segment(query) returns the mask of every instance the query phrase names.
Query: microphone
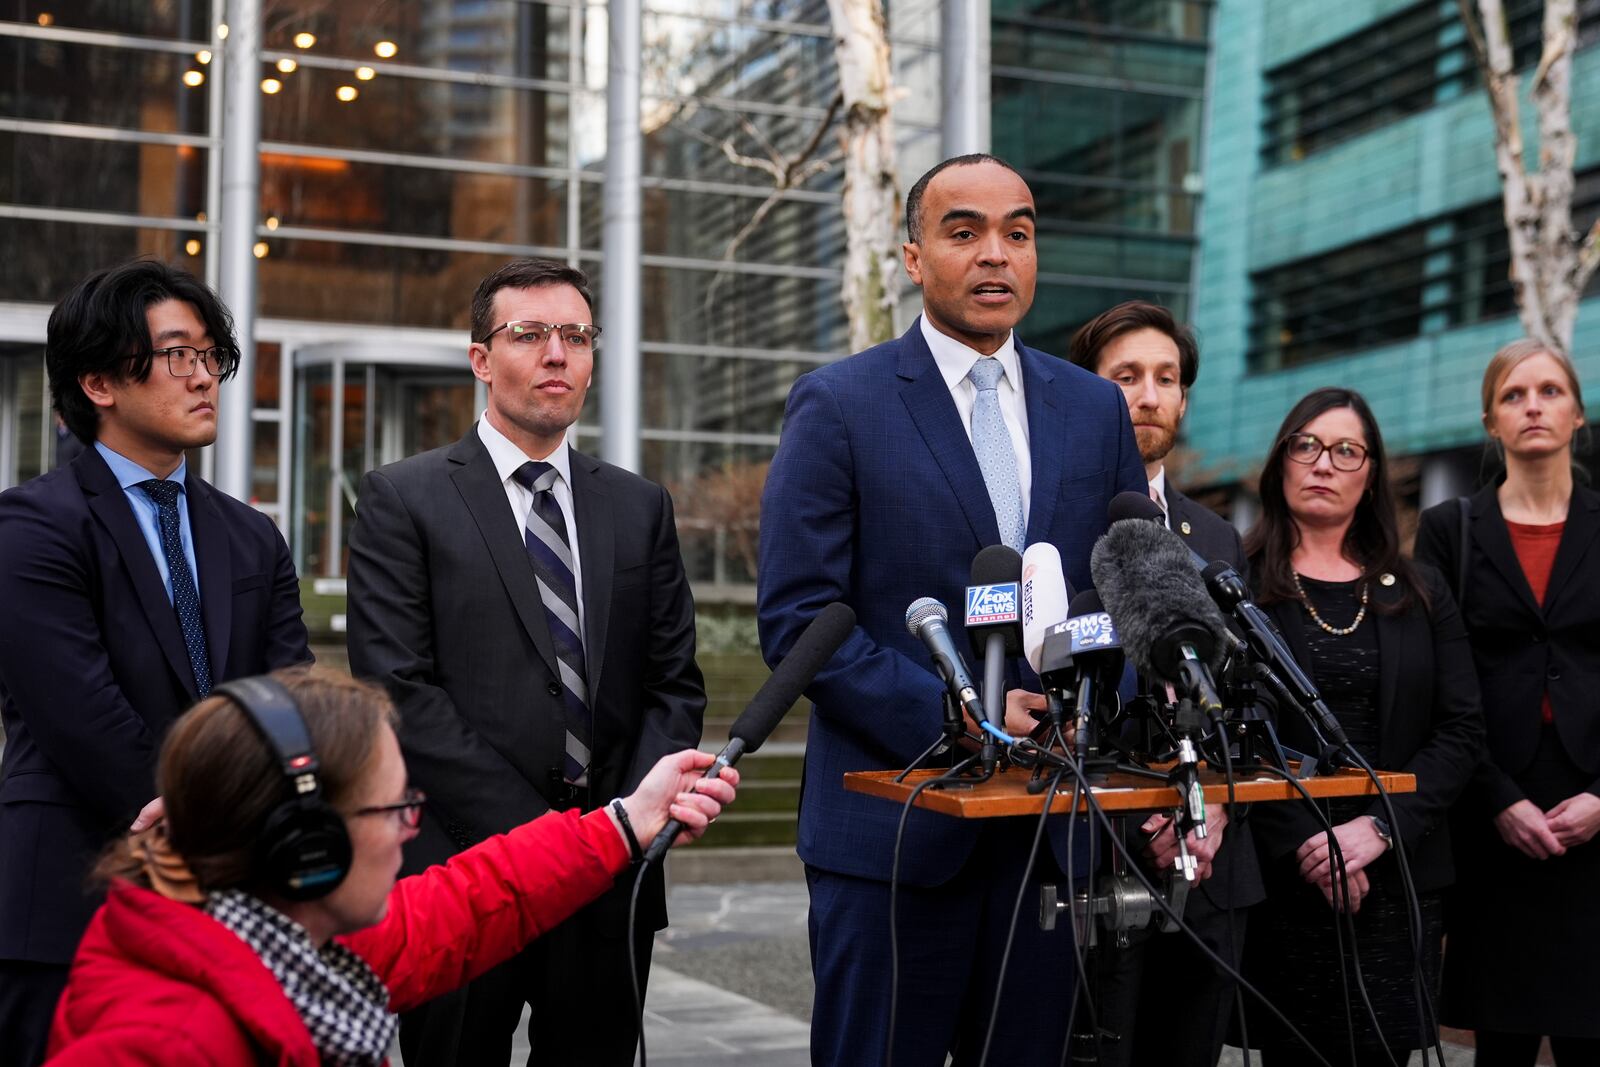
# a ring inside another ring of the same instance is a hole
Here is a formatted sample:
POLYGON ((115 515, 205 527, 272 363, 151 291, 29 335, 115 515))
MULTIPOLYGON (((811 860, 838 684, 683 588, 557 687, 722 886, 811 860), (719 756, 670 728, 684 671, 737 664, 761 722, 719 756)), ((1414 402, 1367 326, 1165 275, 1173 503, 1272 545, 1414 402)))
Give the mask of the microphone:
MULTIPOLYGON (((730 728, 728 741, 704 776, 717 779, 724 768, 734 765, 744 753, 758 750, 822 668, 853 630, 856 618, 854 611, 846 604, 835 602, 826 606, 811 622, 730 728)), ((679 820, 670 819, 645 850, 643 862, 647 864, 661 859, 683 827, 679 820)))
POLYGON ((1231 635, 1193 566, 1188 547, 1165 527, 1140 519, 1122 519, 1114 522, 1092 551, 1091 569, 1096 585, 1119 628, 1124 651, 1140 672, 1179 686, 1191 681, 1181 664, 1191 661, 1208 668, 1219 666, 1231 635))
MULTIPOLYGON (((975 654, 984 659, 984 687, 982 698, 987 715, 985 728, 992 737, 1004 737, 1005 696, 1004 675, 1006 657, 1020 654, 1022 635, 1020 604, 1021 556, 1008 546, 994 545, 982 549, 974 559, 966 592, 965 626, 975 654)), ((998 746, 992 741, 987 741, 979 754, 986 773, 998 762, 998 746)))
MULTIPOLYGON (((1239 623, 1251 650, 1272 674, 1271 684, 1307 715, 1315 727, 1338 748, 1348 749, 1349 743, 1345 731, 1278 633, 1269 616, 1249 598, 1247 585, 1235 570, 1224 561, 1207 562, 1179 539, 1194 565, 1201 573, 1205 588, 1212 600, 1239 623)), ((1153 519, 1164 526, 1161 510, 1149 496, 1129 491, 1116 495, 1108 506, 1108 517, 1114 522, 1131 518, 1153 519)))
POLYGON ((1022 556, 1021 588, 1022 644, 1026 660, 1037 674, 1040 670, 1046 631, 1052 624, 1067 617, 1070 594, 1058 550, 1052 544, 1042 542, 1027 546, 1022 556))
POLYGON ((947 625, 948 613, 943 604, 931 597, 922 597, 907 608, 906 623, 909 632, 923 642, 932 657, 935 668, 949 691, 977 724, 986 721, 985 710, 964 660, 955 645, 947 625))
POLYGON ((1091 589, 1079 594, 1073 601, 1072 616, 1064 622, 1049 628, 1045 643, 1044 665, 1050 673, 1047 685, 1057 689, 1075 690, 1077 755, 1081 765, 1087 758, 1094 717, 1107 692, 1114 693, 1122 672, 1124 657, 1118 632, 1111 615, 1104 611, 1099 593, 1091 589))

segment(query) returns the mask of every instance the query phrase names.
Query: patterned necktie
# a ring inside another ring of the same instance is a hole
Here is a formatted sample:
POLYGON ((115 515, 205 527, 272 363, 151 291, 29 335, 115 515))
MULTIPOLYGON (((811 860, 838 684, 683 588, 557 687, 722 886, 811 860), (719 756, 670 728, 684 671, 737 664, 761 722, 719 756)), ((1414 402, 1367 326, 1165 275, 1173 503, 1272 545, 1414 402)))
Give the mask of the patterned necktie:
POLYGON ((1013 440, 1003 419, 996 387, 1005 369, 996 357, 979 357, 967 375, 978 391, 971 418, 972 443, 994 511, 1003 543, 1019 552, 1023 551, 1025 539, 1020 483, 1013 440))
POLYGON ((586 677, 585 653, 580 628, 573 560, 564 513, 552 490, 559 472, 549 463, 529 461, 521 466, 512 477, 533 495, 533 505, 525 522, 524 541, 533 568, 557 657, 566 712, 564 779, 571 785, 586 786, 592 741, 592 721, 586 677))
POLYGON ((1149 493, 1152 501, 1160 507, 1162 514, 1163 523, 1170 528, 1170 518, 1166 504, 1161 494, 1153 484, 1149 488, 1149 493))
POLYGON ((198 694, 205 698, 213 688, 202 616, 195 583, 182 545, 177 500, 182 487, 179 483, 171 480, 149 479, 137 484, 157 504, 161 542, 171 581, 173 603, 183 635, 198 694))

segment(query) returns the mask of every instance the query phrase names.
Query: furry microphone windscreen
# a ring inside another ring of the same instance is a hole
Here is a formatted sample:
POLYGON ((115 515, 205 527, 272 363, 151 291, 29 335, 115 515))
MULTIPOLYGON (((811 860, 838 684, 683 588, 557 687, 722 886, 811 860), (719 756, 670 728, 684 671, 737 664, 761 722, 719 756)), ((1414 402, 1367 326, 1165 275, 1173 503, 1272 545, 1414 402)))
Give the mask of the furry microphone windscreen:
POLYGON ((1226 648, 1225 623, 1196 572, 1186 545, 1164 526, 1147 520, 1130 518, 1114 522, 1096 545, 1091 556, 1091 572, 1097 589, 1119 632, 1124 652, 1140 673, 1174 681, 1180 644, 1189 643, 1212 670, 1219 669, 1226 648))

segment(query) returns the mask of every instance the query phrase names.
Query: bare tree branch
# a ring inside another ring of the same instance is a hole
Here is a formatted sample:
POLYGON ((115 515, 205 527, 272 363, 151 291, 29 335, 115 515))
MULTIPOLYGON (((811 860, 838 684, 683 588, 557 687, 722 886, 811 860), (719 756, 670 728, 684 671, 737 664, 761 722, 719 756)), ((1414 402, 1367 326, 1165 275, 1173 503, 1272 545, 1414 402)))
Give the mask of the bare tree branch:
POLYGON ((1457 0, 1459 12, 1477 63, 1481 71, 1487 72, 1490 68, 1486 44, 1483 33, 1475 14, 1472 0, 1457 0))
POLYGON ((1600 263, 1600 220, 1597 220, 1583 240, 1577 254, 1577 264, 1573 277, 1573 285, 1580 298, 1600 263))

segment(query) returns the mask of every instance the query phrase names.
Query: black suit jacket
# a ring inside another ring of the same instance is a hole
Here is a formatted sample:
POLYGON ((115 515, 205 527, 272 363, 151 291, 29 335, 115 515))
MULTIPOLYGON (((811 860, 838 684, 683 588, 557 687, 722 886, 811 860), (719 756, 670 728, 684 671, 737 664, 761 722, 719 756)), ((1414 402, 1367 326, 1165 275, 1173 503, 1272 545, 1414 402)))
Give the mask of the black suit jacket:
MULTIPOLYGON (((199 697, 177 617, 126 496, 97 450, 88 447, 71 464, 0 495, 0 712, 7 732, 0 787, 0 958, 68 964, 99 897, 84 892, 91 861, 155 794, 154 759, 168 726, 199 697)), ((191 471, 185 484, 212 675, 216 683, 310 660, 295 573, 284 541, 271 519, 207 485, 191 471)))
MULTIPOLYGON (((1217 909, 1250 906, 1264 899, 1265 894, 1248 819, 1242 817, 1226 826, 1222 845, 1215 858, 1211 877, 1200 885, 1200 898, 1217 909)), ((1169 479, 1165 485, 1169 525, 1195 552, 1207 561, 1224 560, 1248 581, 1248 567, 1240 536, 1232 525, 1210 510, 1190 499, 1174 486, 1169 479)))
MULTIPOLYGON (((561 773, 566 721, 555 654, 531 564, 495 466, 474 425, 459 442, 370 472, 362 480, 350 544, 348 642, 352 671, 386 686, 400 708, 402 743, 412 781, 429 796, 422 832, 407 848, 407 869, 417 870, 546 812, 561 773)), ((694 607, 680 553, 670 498, 662 487, 573 450, 571 470, 583 591, 586 664, 594 723, 589 808, 631 791, 661 756, 699 743, 705 702, 703 678, 695 662, 694 607)), ((658 880, 640 917, 665 922, 664 897, 658 880)))
MULTIPOLYGON (((1471 498, 1465 621, 1479 673, 1489 752, 1474 781, 1474 797, 1498 812, 1525 797, 1511 778, 1527 768, 1536 753, 1541 726, 1539 709, 1546 690, 1551 698, 1555 729, 1568 755, 1581 770, 1600 779, 1600 553, 1595 549, 1600 530, 1600 492, 1575 486, 1543 606, 1536 603, 1513 548, 1497 499, 1497 486, 1486 487, 1471 498)), ((1461 533, 1460 505, 1452 500, 1423 512, 1416 542, 1416 557, 1434 564, 1455 584, 1459 576, 1461 533)), ((1589 791, 1600 794, 1600 780, 1589 791)))
MULTIPOLYGON (((1446 815, 1470 779, 1482 752, 1484 730, 1476 675, 1462 621, 1446 583, 1435 568, 1421 562, 1415 566, 1430 598, 1429 608, 1415 600, 1409 609, 1398 615, 1369 611, 1366 624, 1377 626, 1380 658, 1379 683, 1380 747, 1374 768, 1416 774, 1417 791, 1391 795, 1398 822, 1391 828, 1402 838, 1418 892, 1445 887, 1455 879, 1446 815)), ((1288 855, 1323 827, 1300 802, 1278 802, 1253 805, 1251 818, 1258 845, 1265 856, 1276 860, 1288 855)), ((1308 652, 1299 601, 1281 601, 1266 608, 1293 655, 1315 683, 1315 667, 1308 652)), ((1312 732, 1298 713, 1280 711, 1275 718, 1282 743, 1304 752, 1315 752, 1312 732)), ((1398 602, 1402 587, 1375 582, 1370 588, 1373 605, 1398 602)), ((1395 860, 1391 851, 1373 865, 1376 872, 1388 876, 1395 860)), ((1375 797, 1365 813, 1384 818, 1382 802, 1375 797)), ((1398 876, 1383 878, 1391 891, 1399 892, 1398 876)))

